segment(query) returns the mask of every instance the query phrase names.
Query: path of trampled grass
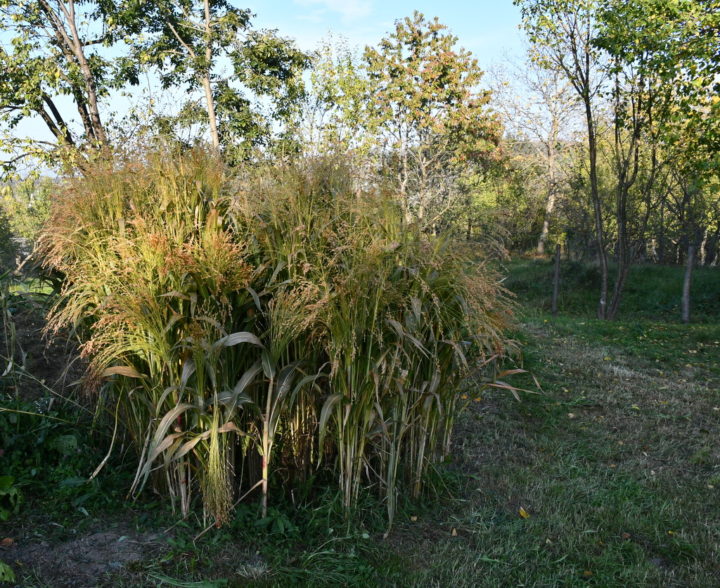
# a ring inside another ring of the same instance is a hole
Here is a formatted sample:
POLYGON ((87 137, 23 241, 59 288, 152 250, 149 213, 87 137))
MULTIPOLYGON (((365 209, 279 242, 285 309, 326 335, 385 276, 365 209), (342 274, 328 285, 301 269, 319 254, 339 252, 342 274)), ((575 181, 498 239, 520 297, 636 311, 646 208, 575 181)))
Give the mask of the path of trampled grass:
POLYGON ((555 322, 537 315, 524 323, 526 364, 544 388, 541 395, 524 397, 521 404, 497 391, 472 404, 455 438, 460 467, 471 479, 442 519, 403 528, 401 552, 416 554, 414 583, 419 585, 546 586, 573 586, 583 583, 600 586, 718 586, 720 582, 720 384, 717 361, 720 356, 720 328, 708 325, 687 329, 668 325, 605 323, 589 320, 565 319, 555 322), (671 347, 675 359, 655 360, 671 347))

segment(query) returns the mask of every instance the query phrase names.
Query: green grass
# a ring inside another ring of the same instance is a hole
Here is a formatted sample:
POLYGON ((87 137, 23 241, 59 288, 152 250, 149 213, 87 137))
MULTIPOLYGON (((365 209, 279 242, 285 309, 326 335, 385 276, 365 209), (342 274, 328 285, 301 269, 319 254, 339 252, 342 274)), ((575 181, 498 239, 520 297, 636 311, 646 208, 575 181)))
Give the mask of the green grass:
MULTIPOLYGON (((502 390, 468 388, 469 406, 457 426, 451 458, 429 477, 429 490, 420 503, 400 502, 394 531, 384 540, 384 521, 373 493, 365 493, 353 519, 344 519, 339 497, 317 495, 287 496, 261 521, 257 520, 258 503, 252 500, 240 507, 231 523, 192 542, 203 525, 195 519, 174 527, 158 539, 162 548, 103 581, 108 585, 128 586, 151 585, 243 586, 678 586, 717 587, 720 576, 720 378, 718 368, 720 324, 710 321, 712 306, 698 306, 708 321, 684 327, 674 319, 653 321, 628 297, 623 321, 595 321, 590 303, 584 316, 579 307, 553 318, 542 309, 543 304, 526 292, 519 295, 519 338, 523 344, 522 366, 532 374, 513 376, 512 384, 532 390, 537 380, 543 392, 523 395, 520 403, 502 390)), ((173 524, 168 512, 159 504, 124 505, 115 497, 115 511, 99 502, 90 503, 88 518, 75 509, 44 512, 39 526, 40 501, 25 506, 12 528, 19 542, 45 532, 51 544, 67 541, 74 525, 89 534, 94 516, 113 524, 119 519, 139 532, 160 532, 173 524)), ((544 263, 510 265, 515 283, 543 270, 544 263)), ((672 283, 682 275, 682 268, 659 268, 672 283)), ((38 575, 30 584, 43 585, 38 575)), ((102 480, 101 493, 111 486, 102 480)), ((0 534, 10 534, 6 523, 0 534)))

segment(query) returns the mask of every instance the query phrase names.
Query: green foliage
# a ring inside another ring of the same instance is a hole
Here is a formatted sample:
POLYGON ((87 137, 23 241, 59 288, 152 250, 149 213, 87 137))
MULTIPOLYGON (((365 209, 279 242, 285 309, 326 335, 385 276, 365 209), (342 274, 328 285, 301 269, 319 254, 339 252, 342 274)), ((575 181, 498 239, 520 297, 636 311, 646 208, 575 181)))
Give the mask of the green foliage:
POLYGON ((373 98, 369 109, 372 124, 378 131, 388 149, 386 164, 393 176, 407 214, 419 219, 427 226, 435 223, 453 203, 455 194, 453 183, 458 174, 472 162, 481 162, 489 160, 499 139, 499 124, 486 108, 490 93, 476 91, 482 72, 471 54, 463 49, 456 49, 457 38, 445 32, 446 27, 437 20, 427 21, 417 10, 412 16, 396 22, 395 31, 381 41, 378 48, 367 47, 363 56, 368 76, 368 94, 373 98))
POLYGON ((21 496, 19 490, 14 485, 15 479, 11 476, 0 476, 0 521, 7 521, 10 516, 15 514, 19 511, 21 500, 21 496))
POLYGON ((320 467, 336 472, 346 510, 355 505, 360 487, 369 484, 385 496, 391 522, 400 489, 418 497, 427 466, 447 455, 454 419, 459 409, 456 390, 472 359, 488 370, 504 351, 503 327, 507 319, 507 305, 491 271, 448 242, 428 237, 406 222, 393 194, 356 191, 341 161, 306 162, 293 167, 247 168, 234 180, 218 160, 201 152, 185 154, 163 152, 147 155, 144 161, 101 165, 79 181, 69 181, 57 201, 41 244, 47 264, 68 276, 61 298, 51 315, 51 327, 73 326, 84 336, 84 354, 92 360, 87 384, 99 391, 98 403, 120 417, 141 458, 134 486, 137 491, 150 479, 189 512, 192 491, 202 490, 205 508, 220 524, 227 518, 236 488, 234 471, 245 476, 245 488, 262 485, 265 509, 271 472, 283 472, 287 486, 301 483, 320 467), (158 464, 164 475, 152 476, 158 464))
POLYGON ((0 201, 0 207, 7 215, 11 229, 14 235, 33 243, 49 214, 50 204, 50 195, 53 185, 52 181, 48 178, 41 178, 29 177, 23 181, 3 186, 0 190, 2 197, 0 201))
MULTIPOLYGON (((5 172, 13 171, 27 157, 54 166, 82 167, 85 160, 121 141, 107 130, 107 122, 112 116, 101 100, 138 85, 142 74, 154 69, 164 89, 172 89, 174 101, 172 113, 156 113, 153 130, 173 135, 189 127, 198 132, 197 122, 210 122, 213 145, 223 145, 228 160, 246 159, 255 147, 283 146, 285 137, 278 137, 277 127, 294 115, 305 92, 301 73, 309 66, 309 57, 273 31, 251 29, 251 11, 236 8, 225 0, 171 2, 164 0, 140 3, 134 0, 56 1, 35 0, 24 2, 1 0, 0 5, 0 31, 8 40, 0 50, 5 69, 0 85, 0 144, 11 156, 1 163, 5 172), (52 134, 54 142, 21 136, 17 131, 20 121, 37 116, 52 134), (232 77, 222 77, 217 59, 227 56, 232 67, 232 77), (185 103, 175 101, 181 89, 195 95, 185 103), (196 90, 203 91, 206 109, 198 108, 196 90)), ((153 112, 153 101, 140 107, 153 112)))
POLYGON ((678 132, 678 127, 690 126, 697 142, 716 150, 720 144, 716 123, 720 108, 716 98, 720 85, 717 77, 720 67, 716 58, 720 47, 718 36, 720 29, 720 4, 715 0, 699 2, 692 0, 681 0, 674 2, 657 2, 650 0, 634 0, 630 2, 606 0, 597 3, 602 26, 595 43, 613 57, 615 67, 632 66, 638 76, 658 80, 673 97, 673 110, 665 115, 664 130, 671 142, 682 140, 678 132))
POLYGON ((2 394, 2 409, 0 413, 0 446, 3 450, 4 471, 9 473, 29 500, 40 498, 47 504, 52 504, 53 511, 64 514, 76 511, 87 513, 87 509, 107 505, 111 496, 118 498, 123 490, 112 486, 124 482, 125 472, 113 461, 116 470, 103 487, 98 479, 88 481, 89 475, 103 456, 98 447, 98 436, 92 432, 89 415, 80 413, 77 409, 66 406, 61 409, 52 405, 46 397, 30 402, 15 399, 8 394, 2 394))
POLYGON ((14 255, 16 250, 16 246, 13 237, 10 220, 5 212, 4 208, 0 206, 0 273, 12 267, 14 263, 14 255))
POLYGON ((0 582, 15 582, 15 575, 12 569, 4 562, 0 561, 0 582))
POLYGON ((295 113, 304 95, 303 71, 309 67, 309 57, 295 47, 292 41, 280 37, 273 31, 251 29, 251 10, 237 8, 225 0, 171 2, 166 0, 153 0, 138 17, 137 25, 146 33, 132 44, 131 55, 125 62, 129 69, 138 72, 143 68, 149 67, 157 71, 164 89, 184 88, 191 93, 196 90, 204 90, 206 107, 202 117, 197 116, 194 100, 188 101, 183 109, 185 116, 173 116, 164 122, 171 122, 171 128, 196 124, 199 119, 210 124, 213 143, 223 146, 227 161, 241 161, 250 155, 254 147, 271 145, 273 133, 272 125, 285 122, 295 113), (221 57, 226 57, 232 67, 232 76, 221 76, 218 61, 221 57), (266 99, 265 114, 257 103, 258 99, 266 99))
POLYGON ((369 90, 364 68, 359 56, 347 47, 347 42, 331 38, 323 42, 314 59, 311 74, 311 85, 304 115, 308 120, 304 121, 309 132, 304 141, 305 151, 314 156, 324 153, 339 153, 359 155, 358 165, 366 165, 373 159, 373 150, 377 143, 377 130, 370 112, 372 102, 368 94, 369 90))
POLYGON ((13 169, 17 162, 28 156, 51 162, 74 158, 77 149, 106 144, 106 137, 97 102, 115 83, 112 72, 112 60, 99 51, 103 44, 116 42, 112 32, 105 33, 102 22, 109 12, 116 8, 116 2, 78 3, 65 0, 54 3, 34 0, 25 2, 3 0, 0 4, 0 31, 10 39, 0 51, 5 68, 0 87, 0 120, 9 132, 3 134, 1 141, 6 151, 14 152, 15 156, 3 163, 6 171, 13 169), (51 144, 33 141, 12 133, 20 121, 35 115, 43 121, 57 143, 54 150, 51 144), (59 96, 70 97, 74 112, 65 111, 56 101, 59 96), (82 125, 83 133, 75 132, 72 123, 73 113, 82 125))

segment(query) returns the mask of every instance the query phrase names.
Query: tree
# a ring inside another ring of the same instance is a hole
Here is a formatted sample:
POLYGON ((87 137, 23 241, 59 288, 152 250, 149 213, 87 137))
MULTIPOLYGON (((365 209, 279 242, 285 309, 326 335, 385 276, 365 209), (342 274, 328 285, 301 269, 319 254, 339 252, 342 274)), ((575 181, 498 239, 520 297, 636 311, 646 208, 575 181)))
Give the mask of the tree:
POLYGON ((255 31, 251 29, 251 11, 234 7, 226 0, 153 0, 142 15, 143 28, 147 33, 146 38, 133 46, 131 63, 154 67, 159 75, 163 88, 185 88, 189 93, 202 89, 211 143, 216 149, 222 145, 227 149, 238 147, 245 153, 247 147, 267 139, 271 131, 269 119, 288 120, 305 92, 301 73, 310 66, 310 57, 298 50, 291 41, 278 37, 274 31, 255 31), (273 104, 273 111, 265 118, 253 105, 251 97, 266 97, 273 104), (219 74, 219 58, 225 58, 231 64, 232 78, 219 74))
POLYGON ((600 53, 593 43, 597 33, 598 22, 595 16, 595 0, 513 0, 522 9, 523 25, 533 44, 543 48, 537 54, 541 64, 564 74, 575 91, 583 109, 586 123, 589 171, 590 195, 594 213, 596 247, 601 271, 601 285, 597 314, 599 318, 607 318, 608 298, 608 263, 606 251, 601 197, 598 185, 598 173, 597 169, 598 143, 596 120, 596 104, 605 76, 599 71, 600 53))
POLYGON ((515 0, 523 9, 524 25, 534 45, 542 49, 543 65, 564 74, 573 87, 586 113, 590 190, 595 219, 595 235, 601 269, 601 288, 598 314, 599 318, 615 318, 630 266, 644 246, 646 229, 658 200, 658 188, 663 185, 674 137, 688 136, 687 127, 693 127, 700 143, 717 141, 717 125, 711 123, 714 106, 713 92, 720 89, 720 69, 717 63, 720 4, 716 0, 663 2, 652 0, 515 0), (599 188, 598 165, 598 115, 604 112, 611 135, 609 146, 614 201, 609 211, 599 188), (615 232, 615 257, 618 268, 611 299, 608 299, 608 270, 606 236, 608 230, 615 232))
POLYGON ((310 77, 311 83, 307 106, 304 110, 303 132, 306 151, 313 155, 336 151, 341 153, 361 155, 364 161, 357 164, 367 166, 372 157, 372 151, 377 146, 376 133, 369 110, 372 102, 369 90, 367 77, 358 54, 349 48, 345 40, 331 37, 323 41, 315 57, 310 77))
POLYGON ((512 64, 507 68, 494 72, 492 87, 494 107, 502 113, 507 142, 511 145, 511 156, 515 165, 528 170, 526 192, 536 193, 543 202, 542 224, 536 248, 538 254, 543 255, 550 231, 550 222, 566 179, 562 159, 572 147, 572 133, 575 129, 577 106, 573 90, 562 72, 543 68, 537 55, 533 58, 534 50, 530 49, 527 61, 521 64, 512 64))
MULTIPOLYGON (((111 92, 139 84, 141 72, 154 68, 164 89, 183 87, 191 93, 199 88, 203 89, 211 142, 229 149, 248 143, 267 142, 272 130, 268 118, 282 119, 298 106, 303 89, 301 73, 310 64, 307 56, 273 32, 251 30, 250 11, 237 9, 224 0, 151 0, 145 3, 134 0, 0 0, 0 32, 10 40, 0 48, 4 69, 0 82, 0 122, 5 130, 0 149, 13 154, 4 164, 8 170, 25 157, 42 156, 52 163, 69 159, 78 164, 78 157, 112 148, 102 102, 111 92), (17 132, 20 121, 39 116, 54 140, 20 137, 17 132), (231 62, 235 83, 217 74, 219 57, 224 54, 231 62), (271 113, 263 113, 253 101, 260 96, 268 98, 273 107, 271 113)), ((190 115, 203 122, 192 107, 180 104, 173 115, 190 115)))
POLYGON ((457 38, 445 32, 446 28, 436 19, 427 22, 422 14, 415 12, 413 16, 396 22, 395 31, 381 41, 378 48, 366 47, 364 54, 371 103, 366 124, 377 130, 387 170, 391 170, 407 217, 415 219, 426 227, 432 226, 457 200, 456 179, 471 164, 486 161, 496 149, 500 132, 498 121, 486 109, 490 94, 476 89, 483 73, 469 52, 455 48, 457 38))
POLYGON ((24 157, 49 151, 52 155, 56 148, 78 150, 104 148, 108 141, 99 102, 116 81, 112 74, 112 60, 103 56, 100 50, 113 44, 117 39, 111 28, 104 24, 108 12, 117 8, 112 1, 88 2, 80 0, 0 0, 0 31, 9 41, 0 48, 0 58, 3 63, 3 74, 0 78, 0 121, 12 131, 3 138, 3 150, 16 153, 13 158, 5 162, 6 169, 24 157), (28 142, 11 133, 22 119, 37 115, 43 122, 56 142, 28 142), (76 128, 73 120, 80 120, 82 131, 76 128), (63 97, 68 97, 72 106, 67 106, 63 97))
MULTIPOLYGON (((599 5, 600 28, 594 44, 608 53, 608 72, 613 82, 611 91, 614 128, 613 156, 616 179, 616 203, 618 275, 615 284, 610 316, 616 315, 627 272, 640 246, 631 242, 628 233, 628 207, 634 190, 645 204, 645 214, 641 221, 646 224, 660 175, 672 166, 683 194, 682 201, 689 212, 695 209, 703 178, 711 168, 708 164, 717 152, 717 119, 712 117, 715 94, 720 88, 720 66, 717 59, 720 49, 720 3, 715 0, 681 0, 669 3, 640 0, 626 2, 603 0, 599 5)), ((687 235, 687 239, 694 248, 700 238, 687 235)), ((645 233, 643 225, 636 233, 645 233)), ((690 225, 698 225, 693 217, 690 225)))

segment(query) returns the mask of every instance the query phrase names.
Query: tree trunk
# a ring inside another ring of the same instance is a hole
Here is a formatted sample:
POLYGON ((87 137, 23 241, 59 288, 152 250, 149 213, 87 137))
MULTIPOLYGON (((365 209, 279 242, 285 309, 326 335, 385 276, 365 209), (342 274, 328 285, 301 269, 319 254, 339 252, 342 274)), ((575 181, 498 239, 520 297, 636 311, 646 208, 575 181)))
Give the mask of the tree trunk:
POLYGON ((105 147, 107 144, 107 139, 100 115, 97 92, 94 75, 84 52, 82 41, 77 30, 75 19, 74 1, 69 2, 69 9, 66 14, 72 37, 73 45, 72 49, 78 64, 84 81, 87 104, 86 104, 92 127, 93 133, 99 147, 105 147))
POLYGON ((706 265, 707 252, 708 234, 708 229, 706 225, 703 234, 703 238, 700 247, 700 256, 699 263, 701 267, 706 265))
POLYGON ((604 244, 604 235, 602 213, 602 209, 599 192, 597 168, 597 147, 593 114, 589 95, 584 96, 588 137, 591 196, 593 205, 595 226, 595 237, 598 259, 600 264, 601 278, 600 295, 597 312, 598 319, 608 319, 607 301, 608 295, 608 262, 604 244))
POLYGON ((553 284, 552 303, 551 308, 552 316, 556 316, 558 311, 558 302, 560 278, 561 245, 556 244, 554 271, 553 284))
POLYGON ((557 125, 557 121, 553 119, 553 125, 546 149, 548 161, 548 193, 546 202, 544 219, 542 228, 537 247, 537 253, 544 256, 545 250, 545 246, 549 233, 549 221, 555 206, 557 191, 557 181, 555 144, 558 132, 557 125))
POLYGON ((683 283, 681 306, 682 316, 682 322, 686 324, 690 322, 690 291, 693 265, 695 254, 695 245, 689 245, 688 247, 686 265, 683 283))
MULTIPOLYGON (((207 105, 207 111, 209 120, 211 140, 212 144, 215 149, 219 149, 220 145, 219 134, 217 126, 217 119, 211 85, 210 75, 209 70, 204 73, 202 81, 207 105)), ((204 0, 205 18, 205 33, 206 39, 205 58, 208 69, 212 61, 212 43, 211 18, 209 0, 204 0)))

